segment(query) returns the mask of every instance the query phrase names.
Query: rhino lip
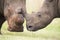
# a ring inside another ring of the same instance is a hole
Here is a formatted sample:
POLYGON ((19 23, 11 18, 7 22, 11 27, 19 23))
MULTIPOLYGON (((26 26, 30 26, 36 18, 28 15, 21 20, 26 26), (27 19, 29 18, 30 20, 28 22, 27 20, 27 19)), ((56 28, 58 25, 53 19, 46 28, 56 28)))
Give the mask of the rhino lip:
POLYGON ((23 28, 19 29, 21 27, 17 28, 15 28, 17 27, 13 28, 9 26, 8 29, 8 31, 13 32, 23 32, 23 28))

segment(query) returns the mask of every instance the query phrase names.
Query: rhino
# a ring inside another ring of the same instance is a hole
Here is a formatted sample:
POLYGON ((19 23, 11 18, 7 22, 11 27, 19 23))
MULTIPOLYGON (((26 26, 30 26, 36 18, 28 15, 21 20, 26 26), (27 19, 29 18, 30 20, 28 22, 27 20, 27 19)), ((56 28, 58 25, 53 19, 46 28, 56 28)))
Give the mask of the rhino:
POLYGON ((54 18, 60 18, 60 0, 27 0, 26 3, 26 8, 27 14, 25 15, 26 21, 26 26, 27 30, 32 31, 37 31, 37 30, 45 28, 48 24, 49 25, 54 18))
POLYGON ((22 14, 23 13, 25 13, 25 0, 0 0, 0 33, 1 35, 1 31, 2 23, 3 25, 4 21, 7 21, 8 25, 8 31, 15 32, 23 32, 23 28, 24 18, 22 14))

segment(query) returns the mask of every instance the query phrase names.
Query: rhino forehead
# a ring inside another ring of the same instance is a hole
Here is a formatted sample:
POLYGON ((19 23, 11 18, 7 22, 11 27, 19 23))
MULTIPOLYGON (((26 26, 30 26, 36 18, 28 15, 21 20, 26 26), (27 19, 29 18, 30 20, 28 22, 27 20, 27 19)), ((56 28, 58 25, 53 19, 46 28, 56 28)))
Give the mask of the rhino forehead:
POLYGON ((36 12, 42 7, 45 0, 27 0, 26 3, 26 7, 27 13, 31 14, 32 11, 35 11, 36 12))

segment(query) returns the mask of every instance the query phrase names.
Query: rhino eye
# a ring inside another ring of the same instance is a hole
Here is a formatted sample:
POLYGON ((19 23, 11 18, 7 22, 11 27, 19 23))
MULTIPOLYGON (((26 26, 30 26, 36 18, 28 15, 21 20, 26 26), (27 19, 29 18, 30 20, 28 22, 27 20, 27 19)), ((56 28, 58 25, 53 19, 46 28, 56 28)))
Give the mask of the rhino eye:
POLYGON ((22 12, 18 12, 18 14, 22 14, 22 12))
POLYGON ((41 13, 39 11, 38 13, 38 17, 41 17, 41 13))
POLYGON ((41 15, 38 15, 38 17, 41 17, 41 15))
POLYGON ((49 0, 49 2, 52 2, 54 0, 49 0))
POLYGON ((23 14, 23 10, 19 11, 18 10, 18 14, 23 14))

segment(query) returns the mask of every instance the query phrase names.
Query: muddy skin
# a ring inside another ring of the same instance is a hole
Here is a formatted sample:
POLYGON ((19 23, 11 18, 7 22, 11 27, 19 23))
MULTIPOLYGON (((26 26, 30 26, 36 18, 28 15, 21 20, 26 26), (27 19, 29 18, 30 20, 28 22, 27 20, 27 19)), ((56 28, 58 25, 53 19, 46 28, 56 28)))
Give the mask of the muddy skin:
POLYGON ((0 34, 1 32, 1 28, 4 21, 7 20, 8 24, 8 30, 12 32, 23 32, 23 28, 24 18, 22 14, 25 13, 25 0, 0 0, 0 34))

